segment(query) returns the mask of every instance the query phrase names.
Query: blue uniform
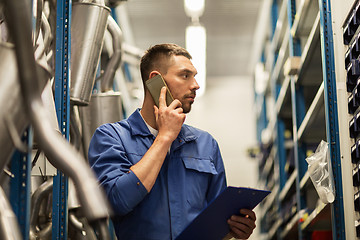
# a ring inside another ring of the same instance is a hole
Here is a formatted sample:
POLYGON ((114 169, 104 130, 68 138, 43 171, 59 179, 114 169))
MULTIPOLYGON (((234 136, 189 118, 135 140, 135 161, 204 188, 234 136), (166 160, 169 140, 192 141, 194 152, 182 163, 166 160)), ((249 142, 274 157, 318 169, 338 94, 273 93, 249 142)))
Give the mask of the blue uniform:
POLYGON ((115 231, 118 239, 135 240, 161 240, 174 239, 200 212, 214 198, 226 187, 225 173, 222 159, 218 145, 215 139, 206 132, 184 124, 177 138, 173 142, 153 187, 149 193, 134 173, 129 168, 138 162, 151 146, 155 138, 150 132, 140 114, 140 110, 138 108, 129 118, 120 122, 102 125, 96 130, 90 144, 88 157, 90 163, 107 195, 115 213, 113 220, 115 231))

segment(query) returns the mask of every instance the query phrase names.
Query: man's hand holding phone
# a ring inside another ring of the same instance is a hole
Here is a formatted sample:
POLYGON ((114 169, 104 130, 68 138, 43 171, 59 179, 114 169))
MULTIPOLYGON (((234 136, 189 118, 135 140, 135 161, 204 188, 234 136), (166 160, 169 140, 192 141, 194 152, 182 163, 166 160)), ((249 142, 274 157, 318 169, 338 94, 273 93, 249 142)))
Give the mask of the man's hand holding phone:
POLYGON ((155 116, 156 120, 157 127, 159 132, 158 135, 167 136, 171 141, 175 140, 178 135, 185 120, 186 116, 183 112, 182 106, 181 102, 177 99, 171 102, 169 106, 166 105, 166 95, 167 91, 166 87, 162 87, 160 94, 159 101, 159 107, 154 105, 155 116))
POLYGON ((161 74, 158 74, 146 81, 146 86, 150 93, 153 99, 156 106, 159 107, 159 98, 162 87, 164 86, 167 88, 167 92, 165 100, 166 100, 167 106, 169 106, 174 99, 171 94, 164 79, 162 78, 161 74))
POLYGON ((167 89, 164 87, 158 90, 160 97, 156 98, 159 100, 159 108, 154 103, 154 109, 155 121, 158 133, 153 143, 141 160, 129 168, 139 179, 149 193, 150 192, 155 183, 167 153, 173 141, 175 140, 179 133, 182 125, 185 119, 185 115, 181 106, 181 102, 177 100, 172 101, 168 107, 166 104, 166 95, 167 89))

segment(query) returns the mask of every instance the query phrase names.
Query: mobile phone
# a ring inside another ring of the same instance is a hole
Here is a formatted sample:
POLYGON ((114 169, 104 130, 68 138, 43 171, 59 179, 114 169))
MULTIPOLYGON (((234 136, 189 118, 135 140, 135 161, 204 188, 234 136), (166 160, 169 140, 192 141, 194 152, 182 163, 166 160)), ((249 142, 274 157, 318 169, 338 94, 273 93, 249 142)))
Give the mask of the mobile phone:
POLYGON ((150 93, 157 107, 159 107, 159 99, 162 87, 166 86, 166 105, 169 106, 174 99, 173 98, 164 80, 160 74, 157 75, 153 77, 154 78, 149 79, 145 82, 146 86, 150 93))

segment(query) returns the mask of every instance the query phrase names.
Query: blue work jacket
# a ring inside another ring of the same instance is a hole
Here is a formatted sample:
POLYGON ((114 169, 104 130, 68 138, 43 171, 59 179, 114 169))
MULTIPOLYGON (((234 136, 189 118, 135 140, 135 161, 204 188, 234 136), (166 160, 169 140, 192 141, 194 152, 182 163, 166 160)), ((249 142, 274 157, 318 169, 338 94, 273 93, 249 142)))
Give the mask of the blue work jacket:
POLYGON ((211 201, 226 187, 225 173, 222 159, 218 145, 215 139, 206 132, 184 124, 177 138, 172 144, 154 185, 149 194, 135 174, 128 169, 140 160, 151 146, 155 138, 150 132, 140 114, 140 110, 138 108, 128 119, 115 123, 102 125, 95 132, 90 144, 88 157, 90 163, 106 193, 109 201, 115 213, 113 220, 115 231, 119 240, 162 240, 175 239, 181 232, 200 212, 211 201))

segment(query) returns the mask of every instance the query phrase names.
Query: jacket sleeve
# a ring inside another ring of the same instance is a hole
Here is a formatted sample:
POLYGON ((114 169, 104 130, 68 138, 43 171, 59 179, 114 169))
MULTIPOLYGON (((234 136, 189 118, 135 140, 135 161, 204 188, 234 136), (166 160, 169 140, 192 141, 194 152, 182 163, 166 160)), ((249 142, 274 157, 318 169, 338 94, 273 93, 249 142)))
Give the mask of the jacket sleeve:
POLYGON ((89 148, 88 157, 90 165, 96 174, 101 185, 104 189, 107 195, 109 201, 112 206, 115 213, 121 216, 125 215, 133 210, 136 205, 140 203, 147 194, 147 191, 135 174, 129 169, 133 165, 129 160, 123 146, 122 141, 114 128, 110 124, 106 124, 99 127, 95 132, 90 143, 89 148))

